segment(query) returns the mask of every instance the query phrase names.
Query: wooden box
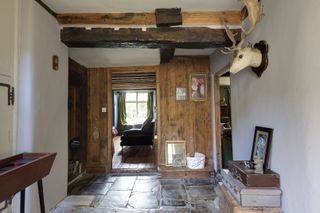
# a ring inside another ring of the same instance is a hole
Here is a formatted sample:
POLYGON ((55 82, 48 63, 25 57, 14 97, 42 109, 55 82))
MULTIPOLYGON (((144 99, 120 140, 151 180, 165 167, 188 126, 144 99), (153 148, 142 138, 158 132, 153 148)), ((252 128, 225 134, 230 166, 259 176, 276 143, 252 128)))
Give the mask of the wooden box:
POLYGON ((0 160, 0 181, 1 185, 0 196, 0 202, 4 201, 8 199, 15 194, 25 189, 25 188, 38 181, 49 174, 55 158, 56 153, 23 153, 4 159, 0 160))
POLYGON ((241 206, 252 207, 281 207, 281 196, 282 192, 279 188, 269 187, 246 187, 243 183, 236 179, 230 174, 229 170, 225 169, 221 170, 222 180, 223 184, 239 203, 241 206))
POLYGON ((282 213, 282 212, 281 208, 260 208, 244 207, 240 206, 240 205, 228 191, 223 185, 220 185, 219 188, 219 202, 220 212, 223 213, 282 213))
POLYGON ((245 161, 229 161, 229 169, 232 174, 235 178, 239 180, 245 185, 248 187, 274 187, 279 188, 280 186, 280 178, 279 174, 276 173, 271 170, 267 170, 262 174, 258 174, 254 173, 254 170, 252 169, 247 168, 244 162, 245 161))

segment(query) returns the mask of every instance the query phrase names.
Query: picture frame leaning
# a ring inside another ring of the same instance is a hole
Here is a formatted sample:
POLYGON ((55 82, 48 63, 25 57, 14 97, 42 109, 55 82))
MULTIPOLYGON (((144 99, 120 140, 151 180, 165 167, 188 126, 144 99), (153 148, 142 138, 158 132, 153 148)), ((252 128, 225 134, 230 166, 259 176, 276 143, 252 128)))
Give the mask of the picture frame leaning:
POLYGON ((254 137, 252 150, 251 157, 251 161, 255 160, 254 159, 254 158, 258 158, 262 160, 263 162, 263 169, 265 172, 268 168, 269 170, 269 158, 272 140, 273 134, 273 129, 259 126, 256 126, 255 128, 255 132, 254 137))

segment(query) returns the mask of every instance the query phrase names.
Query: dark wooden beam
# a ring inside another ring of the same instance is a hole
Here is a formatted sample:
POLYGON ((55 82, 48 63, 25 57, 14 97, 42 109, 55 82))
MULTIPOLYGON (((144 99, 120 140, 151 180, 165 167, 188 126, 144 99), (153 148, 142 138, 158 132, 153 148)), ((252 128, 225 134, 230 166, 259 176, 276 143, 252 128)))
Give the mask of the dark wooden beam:
MULTIPOLYGON (((111 28, 92 28, 91 30, 87 30, 84 28, 63 28, 61 31, 61 41, 69 47, 80 48, 148 48, 180 48, 191 49, 214 48, 219 48, 232 45, 226 34, 225 29, 214 29, 202 27, 196 28, 168 27, 164 27, 160 28, 148 28, 145 32, 137 28, 120 28, 118 31, 111 28)), ((232 31, 237 32, 236 39, 240 41, 240 29, 232 31)))
POLYGON ((173 26, 182 25, 182 21, 181 8, 172 8, 170 9, 156 9, 155 11, 156 21, 156 25, 159 27, 164 27, 173 26))
POLYGON ((160 51, 160 64, 163 64, 168 63, 172 60, 174 56, 175 50, 174 48, 161 48, 160 51))
MULTIPOLYGON (((84 25, 97 24, 120 25, 156 25, 156 16, 154 12, 149 12, 145 13, 71 13, 57 14, 57 19, 59 24, 66 25, 84 25)), ((232 25, 241 25, 242 20, 241 11, 193 11, 191 12, 182 12, 182 24, 186 26, 189 25, 221 25, 221 17, 224 17, 226 23, 232 25)))
POLYGON ((41 6, 50 14, 54 17, 57 17, 57 13, 55 12, 50 8, 41 0, 35 0, 36 2, 40 4, 40 6, 41 6))

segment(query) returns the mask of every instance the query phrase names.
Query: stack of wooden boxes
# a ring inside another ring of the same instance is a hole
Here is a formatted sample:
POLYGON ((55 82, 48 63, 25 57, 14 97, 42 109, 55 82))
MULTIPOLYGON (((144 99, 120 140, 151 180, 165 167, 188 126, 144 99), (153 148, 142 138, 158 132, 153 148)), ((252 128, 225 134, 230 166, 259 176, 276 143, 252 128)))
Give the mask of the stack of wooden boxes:
POLYGON ((281 195, 282 193, 280 188, 280 176, 276 173, 270 170, 266 170, 263 174, 257 174, 251 169, 247 169, 245 161, 231 161, 229 164, 229 170, 225 169, 221 170, 222 180, 220 187, 221 192, 220 201, 220 208, 222 213, 257 213, 261 212, 276 213, 281 213, 281 195))

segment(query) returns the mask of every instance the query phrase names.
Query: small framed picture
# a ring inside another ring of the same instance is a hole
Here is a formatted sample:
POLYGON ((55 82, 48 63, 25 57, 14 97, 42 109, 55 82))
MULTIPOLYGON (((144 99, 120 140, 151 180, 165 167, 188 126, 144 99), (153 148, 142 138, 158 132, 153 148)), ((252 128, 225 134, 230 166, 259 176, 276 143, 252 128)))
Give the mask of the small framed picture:
POLYGON ((176 100, 178 101, 182 101, 187 99, 187 89, 185 88, 180 87, 176 87, 176 100))
POLYGON ((192 73, 191 75, 190 73, 189 86, 190 100, 195 101, 205 101, 207 98, 207 75, 204 73, 192 73))
POLYGON ((166 141, 165 153, 166 165, 166 166, 179 167, 186 166, 186 142, 184 141, 166 141))
POLYGON ((255 130, 253 145, 252 150, 251 161, 252 161, 256 158, 258 158, 262 160, 263 162, 263 169, 264 171, 269 168, 268 161, 269 163, 269 154, 271 146, 273 131, 273 129, 269 128, 261 127, 257 126, 256 125, 255 130))

